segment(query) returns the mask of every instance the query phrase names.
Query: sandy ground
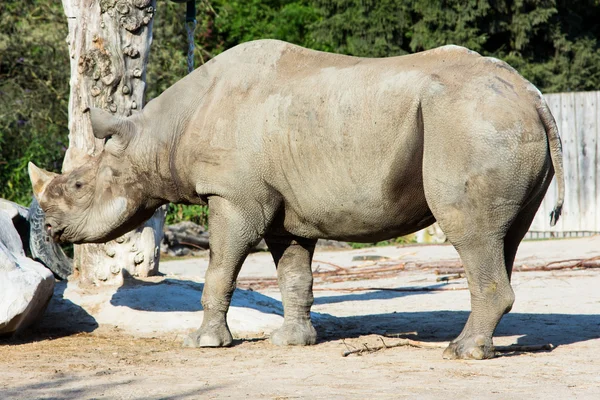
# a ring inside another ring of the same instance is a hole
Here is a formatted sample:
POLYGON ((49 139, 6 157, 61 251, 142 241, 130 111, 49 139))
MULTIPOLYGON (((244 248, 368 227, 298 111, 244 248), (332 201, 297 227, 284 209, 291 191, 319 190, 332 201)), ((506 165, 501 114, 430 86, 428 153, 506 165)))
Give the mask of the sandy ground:
MULTIPOLYGON (((487 361, 449 361, 441 359, 442 349, 397 347, 342 358, 343 351, 398 343, 394 335, 440 344, 457 336, 468 316, 469 299, 464 278, 440 284, 434 269, 417 266, 459 260, 451 245, 372 248, 348 251, 317 251, 313 267, 317 272, 388 268, 388 273, 363 276, 361 280, 342 281, 332 274, 315 282, 315 304, 312 315, 321 339, 316 346, 281 348, 269 344, 268 333, 283 322, 279 290, 267 282, 276 275, 269 253, 251 254, 243 268, 227 321, 236 339, 234 347, 223 349, 190 349, 181 347, 183 336, 199 326, 202 319, 200 300, 207 258, 168 261, 161 264, 162 277, 129 280, 122 288, 83 289, 72 283, 59 283, 44 319, 37 326, 0 343, 0 399, 313 399, 417 398, 422 399, 459 398, 512 399, 600 399, 600 269, 586 269, 513 273, 513 286, 518 297, 512 312, 503 318, 494 338, 495 345, 553 343, 553 351, 529 353, 508 353, 487 361), (444 289, 437 291, 406 291, 407 287, 444 289), (375 261, 365 260, 374 256, 385 257, 375 261)), ((580 239, 523 242, 517 258, 517 269, 563 260, 600 256, 600 237, 580 239)))

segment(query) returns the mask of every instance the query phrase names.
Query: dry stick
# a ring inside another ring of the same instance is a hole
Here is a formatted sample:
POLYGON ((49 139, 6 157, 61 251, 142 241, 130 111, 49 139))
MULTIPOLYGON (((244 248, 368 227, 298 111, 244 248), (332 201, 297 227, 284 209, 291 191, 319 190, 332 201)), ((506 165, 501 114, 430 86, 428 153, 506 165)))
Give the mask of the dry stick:
POLYGON ((335 270, 341 271, 345 271, 348 269, 335 264, 330 262, 319 260, 313 260, 313 263, 319 263, 328 265, 332 266, 337 269, 335 270))
POLYGON ((405 346, 410 346, 420 348, 440 348, 447 347, 448 343, 444 345, 440 345, 436 343, 432 343, 424 342, 408 339, 401 339, 401 341, 394 344, 388 345, 380 338, 384 344, 381 346, 376 346, 368 348, 366 344, 364 344, 364 348, 346 351, 342 353, 342 356, 345 357, 352 354, 361 354, 366 352, 371 353, 384 349, 405 346))
POLYGON ((499 346, 495 346, 494 349, 495 351, 500 353, 513 352, 526 352, 547 351, 554 350, 555 346, 549 342, 548 344, 534 345, 517 345, 499 346))
POLYGON ((312 275, 317 276, 342 275, 340 276, 349 275, 362 275, 377 274, 385 272, 404 270, 404 264, 400 264, 396 264, 392 266, 375 268, 368 268, 354 267, 351 269, 348 268, 344 269, 342 273, 338 273, 338 271, 329 271, 317 272, 312 275))
MULTIPOLYGON (((326 271, 312 273, 316 280, 331 283, 351 281, 354 280, 365 280, 377 278, 384 278, 393 275, 396 271, 403 270, 404 264, 398 264, 393 266, 382 268, 372 268, 360 270, 349 269, 326 271)), ((239 287, 245 287, 252 286, 256 288, 264 288, 278 285, 276 278, 243 278, 238 280, 239 287)))
MULTIPOLYGON (((383 344, 382 346, 377 346, 369 348, 364 344, 365 349, 361 349, 349 350, 342 353, 343 358, 353 354, 361 354, 367 352, 371 353, 384 349, 397 347, 408 346, 419 348, 446 348, 449 344, 449 342, 426 342, 409 339, 400 339, 400 341, 394 344, 389 345, 385 343, 381 337, 380 338, 383 344)), ((527 352, 548 351, 553 350, 555 346, 549 343, 550 344, 534 345, 520 345, 498 346, 494 348, 495 352, 501 353, 514 352, 527 352)))
POLYGON ((455 280, 465 278, 465 274, 463 273, 459 273, 457 274, 452 275, 448 276, 444 276, 436 278, 436 281, 439 282, 447 282, 451 280, 455 280))
POLYGON ((313 291, 340 291, 345 292, 368 291, 381 291, 404 292, 420 292, 443 291, 467 290, 467 287, 403 287, 397 288, 363 287, 358 287, 356 288, 313 288, 313 291))
MULTIPOLYGON (((347 281, 378 278, 382 278, 386 277, 394 272, 407 269, 405 264, 398 264, 393 266, 381 268, 372 268, 357 270, 361 266, 340 270, 326 271, 314 273, 315 278, 325 283, 334 283, 347 281)), ((600 260, 600 255, 586 259, 571 259, 551 262, 539 267, 521 268, 515 268, 515 272, 551 271, 577 268, 600 268, 600 263, 594 263, 592 262, 600 260), (575 262, 575 264, 554 266, 553 265, 566 262, 571 263, 575 262)), ((424 264, 418 265, 418 269, 431 269, 438 268, 433 272, 438 275, 464 274, 464 269, 456 262, 443 262, 435 264, 424 264), (441 265, 447 265, 449 264, 453 265, 444 269, 440 269, 441 265)), ((241 287, 246 287, 253 286, 259 289, 276 286, 278 281, 274 278, 255 278, 251 279, 242 279, 238 281, 241 287)), ((432 291, 455 290, 465 290, 461 289, 421 288, 399 288, 386 290, 405 291, 432 291)), ((353 288, 349 289, 330 289, 333 290, 354 291, 373 290, 385 290, 387 289, 367 288, 353 288)), ((444 280, 457 279, 459 278, 438 278, 438 280, 444 280)), ((337 268, 343 268, 336 265, 327 263, 337 268)), ((315 290, 329 290, 320 288, 315 290)))
MULTIPOLYGON (((533 267, 515 267, 514 272, 531 272, 550 271, 571 269, 578 268, 590 268, 588 269, 600 268, 600 263, 594 263, 594 261, 600 260, 600 255, 585 259, 572 259, 552 261, 544 265, 533 267), (569 263, 571 264, 565 265, 552 266, 558 264, 563 264, 565 263, 569 263)), ((464 273, 464 268, 460 264, 450 267, 443 267, 438 264, 431 264, 427 267, 439 268, 435 272, 436 275, 443 275, 464 273)))

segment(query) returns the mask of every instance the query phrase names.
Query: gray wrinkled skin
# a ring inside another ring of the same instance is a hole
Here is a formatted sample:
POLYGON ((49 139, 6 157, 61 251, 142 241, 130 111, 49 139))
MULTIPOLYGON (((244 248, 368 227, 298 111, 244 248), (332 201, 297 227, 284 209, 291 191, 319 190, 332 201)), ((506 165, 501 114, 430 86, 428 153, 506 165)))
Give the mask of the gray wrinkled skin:
POLYGON ((135 115, 124 120, 99 110, 90 110, 95 136, 108 139, 102 155, 67 175, 53 176, 31 165, 30 170, 35 193, 47 216, 48 229, 56 239, 80 243, 109 241, 140 223, 166 201, 210 205, 211 256, 202 299, 205 315, 200 329, 186 340, 188 346, 229 346, 233 341, 225 319, 238 272, 250 248, 264 236, 276 262, 286 321, 271 337, 275 345, 312 345, 317 338, 308 313, 313 302, 310 264, 317 238, 372 242, 415 232, 437 220, 464 262, 471 294, 472 311, 462 333, 444 352, 445 358, 488 358, 493 356, 492 335, 502 315, 510 310, 515 297, 509 282, 516 249, 527 230, 556 170, 561 195, 552 219, 558 218, 563 198, 562 154, 556 125, 540 93, 507 64, 452 45, 414 55, 382 59, 365 59, 312 51, 278 41, 268 40, 245 43, 221 54, 174 85, 135 115))

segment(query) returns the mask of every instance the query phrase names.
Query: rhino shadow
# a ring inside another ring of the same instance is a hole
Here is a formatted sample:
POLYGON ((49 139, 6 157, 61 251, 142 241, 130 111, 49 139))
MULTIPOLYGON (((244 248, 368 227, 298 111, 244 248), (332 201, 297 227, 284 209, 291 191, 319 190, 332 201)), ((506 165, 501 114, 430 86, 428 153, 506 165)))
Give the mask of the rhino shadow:
MULTIPOLYGON (((469 315, 469 311, 443 311, 401 312, 338 317, 326 313, 312 312, 311 316, 319 335, 319 341, 324 342, 373 334, 385 334, 390 335, 411 332, 417 332, 411 337, 426 341, 450 341, 459 335, 469 315)), ((600 338, 600 315, 576 314, 559 314, 509 313, 503 317, 493 337, 518 336, 516 344, 534 344, 551 343, 557 346, 581 342, 600 338)), ((202 311, 200 300, 204 284, 193 281, 174 279, 166 279, 160 282, 149 282, 130 278, 112 297, 111 304, 115 306, 125 306, 133 309, 154 312, 202 311)), ((231 306, 249 308, 268 314, 284 315, 281 302, 269 296, 254 291, 237 288, 234 293, 231 306)), ((430 294, 434 292, 397 292, 386 290, 379 290, 366 293, 316 297, 315 304, 323 304, 354 300, 381 299, 390 299, 414 295, 430 294)))
POLYGON ((63 297, 67 286, 67 281, 55 282, 54 293, 44 314, 40 321, 9 338, 0 340, 0 343, 9 343, 13 344, 33 342, 69 336, 84 332, 88 333, 97 329, 99 325, 94 317, 78 305, 63 297))
MULTIPOLYGON (((119 287, 111 297, 110 304, 114 306, 124 306, 138 311, 161 312, 195 312, 204 310, 200 301, 205 284, 189 280, 168 278, 158 282, 149 282, 128 276, 123 286, 119 287)), ((251 308, 261 312, 283 316, 283 307, 281 302, 258 292, 237 288, 233 294, 231 306, 251 308)))
MULTIPOLYGON (((111 305, 128 307, 139 311, 168 312, 194 312, 203 310, 200 301, 204 285, 205 284, 189 280, 174 278, 167 278, 159 282, 153 282, 137 279, 131 275, 127 275, 123 286, 119 287, 111 299, 111 305)), ((232 298, 231 306, 238 307, 247 307, 266 312, 273 312, 278 315, 283 315, 283 309, 281 301, 251 289, 236 288, 232 298)), ((430 294, 426 291, 416 291, 406 292, 382 289, 361 293, 357 293, 328 296, 315 296, 314 305, 335 303, 347 301, 374 300, 382 300, 398 298, 413 295, 430 294)), ((442 287, 447 284, 428 285, 428 288, 442 287)))
MULTIPOLYGON (((377 289, 359 293, 354 293, 325 296, 315 296, 314 305, 330 304, 351 301, 383 300, 399 298, 416 295, 432 294, 431 291, 424 290, 404 291, 403 288, 377 289)), ((447 287, 447 283, 440 283, 442 284, 426 285, 428 289, 447 287)))
MULTIPOLYGON (((402 337, 416 338, 420 340, 433 342, 453 340, 460 334, 469 315, 469 311, 447 311, 407 312, 400 312, 343 317, 334 317, 333 326, 319 326, 322 341, 326 341, 357 337, 370 334, 393 335, 398 334, 402 337)), ((509 313, 503 317, 493 337, 519 336, 515 344, 526 345, 551 343, 556 346, 565 345, 596 339, 600 339, 600 315, 588 314, 561 314, 509 313)))

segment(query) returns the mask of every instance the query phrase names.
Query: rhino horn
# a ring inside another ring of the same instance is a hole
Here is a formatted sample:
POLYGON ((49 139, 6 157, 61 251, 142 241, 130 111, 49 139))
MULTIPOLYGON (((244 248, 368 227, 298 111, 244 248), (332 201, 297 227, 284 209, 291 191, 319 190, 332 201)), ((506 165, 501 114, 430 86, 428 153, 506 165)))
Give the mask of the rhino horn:
POLYGON ((32 184, 34 195, 39 202, 45 190, 54 177, 58 176, 58 174, 51 172, 45 170, 38 167, 33 163, 29 161, 28 166, 28 171, 30 179, 32 184))
POLYGON ((100 139, 104 139, 111 136, 115 136, 121 140, 128 142, 135 133, 135 124, 129 119, 116 116, 104 110, 96 108, 90 108, 90 115, 93 133, 96 138, 100 139))

